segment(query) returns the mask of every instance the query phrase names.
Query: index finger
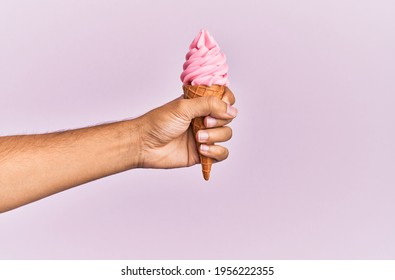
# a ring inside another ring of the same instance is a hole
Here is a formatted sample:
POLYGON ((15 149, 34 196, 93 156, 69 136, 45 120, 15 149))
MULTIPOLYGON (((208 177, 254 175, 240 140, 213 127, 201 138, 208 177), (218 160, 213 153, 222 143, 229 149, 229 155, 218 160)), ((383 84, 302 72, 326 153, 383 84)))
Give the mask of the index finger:
POLYGON ((225 87, 225 91, 223 97, 222 96, 222 101, 223 101, 231 105, 233 105, 235 102, 235 97, 232 91, 227 87, 225 87))

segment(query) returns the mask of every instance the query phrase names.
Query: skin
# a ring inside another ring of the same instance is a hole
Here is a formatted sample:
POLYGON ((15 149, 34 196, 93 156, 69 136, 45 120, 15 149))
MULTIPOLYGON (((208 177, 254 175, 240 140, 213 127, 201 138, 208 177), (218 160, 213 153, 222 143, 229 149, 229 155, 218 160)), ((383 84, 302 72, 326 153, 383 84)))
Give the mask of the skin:
POLYGON ((237 114, 237 109, 232 106, 235 101, 233 93, 227 89, 222 100, 214 97, 204 97, 188 100, 181 97, 149 112, 139 118, 72 130, 52 133, 32 135, 21 135, 0 137, 0 212, 4 212, 76 186, 107 176, 135 168, 174 168, 191 166, 199 163, 199 153, 212 158, 217 162, 224 160, 228 157, 229 151, 223 146, 212 144, 229 140, 232 136, 232 129, 227 126, 237 114), (206 128, 194 135, 190 127, 190 123, 193 118, 206 116, 204 121, 206 128), (199 143, 197 148, 195 140, 199 143))

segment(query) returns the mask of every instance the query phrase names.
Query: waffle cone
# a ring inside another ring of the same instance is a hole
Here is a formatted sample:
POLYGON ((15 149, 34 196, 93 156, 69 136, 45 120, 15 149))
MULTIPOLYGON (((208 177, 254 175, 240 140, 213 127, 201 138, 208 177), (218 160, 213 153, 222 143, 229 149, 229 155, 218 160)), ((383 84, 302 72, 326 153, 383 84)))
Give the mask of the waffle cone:
MULTIPOLYGON (((201 97, 206 96, 214 96, 222 99, 225 91, 225 86, 217 85, 208 86, 200 85, 183 85, 184 97, 185 99, 189 99, 201 97)), ((202 171, 204 179, 208 181, 210 177, 210 174, 213 161, 212 159, 202 155, 199 153, 200 160, 202 167, 202 171)), ((205 129, 204 121, 204 117, 198 117, 192 120, 191 125, 194 135, 200 130, 205 129)), ((196 142, 197 146, 200 144, 196 142)))

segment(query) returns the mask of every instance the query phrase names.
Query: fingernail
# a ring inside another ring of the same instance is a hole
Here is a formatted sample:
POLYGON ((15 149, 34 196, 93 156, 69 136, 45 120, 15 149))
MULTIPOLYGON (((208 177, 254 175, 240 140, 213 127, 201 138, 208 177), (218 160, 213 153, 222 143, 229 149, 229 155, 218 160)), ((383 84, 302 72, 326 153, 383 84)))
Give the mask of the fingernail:
POLYGON ((206 118, 206 121, 207 127, 213 127, 217 124, 217 120, 216 119, 209 116, 206 118))
POLYGON ((200 146, 200 150, 203 152, 207 152, 209 150, 209 146, 207 145, 201 144, 200 146))
POLYGON ((234 107, 228 104, 227 107, 227 114, 233 117, 236 117, 237 115, 237 109, 234 107))
POLYGON ((209 136, 207 132, 203 131, 199 131, 198 134, 198 138, 199 142, 202 142, 208 140, 209 136))

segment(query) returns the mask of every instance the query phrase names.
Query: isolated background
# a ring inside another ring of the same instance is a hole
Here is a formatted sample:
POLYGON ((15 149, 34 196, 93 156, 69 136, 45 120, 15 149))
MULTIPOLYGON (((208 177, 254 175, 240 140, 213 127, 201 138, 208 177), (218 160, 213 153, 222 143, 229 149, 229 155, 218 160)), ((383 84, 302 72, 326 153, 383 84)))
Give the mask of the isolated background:
POLYGON ((232 124, 235 136, 227 145, 232 153, 228 160, 214 166, 211 181, 204 182, 199 167, 173 170, 135 170, 102 179, 0 215, 0 259, 7 259, 342 259, 380 259, 395 258, 395 35, 394 1, 290 1, 125 1, 0 1, 0 135, 44 132, 79 127, 137 116, 180 95, 181 91, 180 72, 190 42, 203 26, 210 31, 229 59, 231 87, 237 96, 239 116, 232 124))

